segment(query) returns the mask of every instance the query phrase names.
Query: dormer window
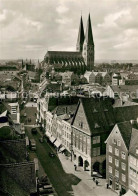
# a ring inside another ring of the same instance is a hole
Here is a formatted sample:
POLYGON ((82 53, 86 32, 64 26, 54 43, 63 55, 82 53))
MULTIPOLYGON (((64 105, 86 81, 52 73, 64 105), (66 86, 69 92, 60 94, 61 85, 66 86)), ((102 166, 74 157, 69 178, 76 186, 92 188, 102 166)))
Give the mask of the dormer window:
POLYGON ((95 124, 95 128, 99 128, 100 127, 96 122, 95 124))
POLYGON ((117 144, 117 140, 113 138, 112 141, 113 144, 117 144))
POLYGON ((106 108, 103 110, 106 112, 109 110, 106 108))
POLYGON ((93 113, 94 111, 94 113, 98 112, 94 107, 93 113))
POLYGON ((83 128, 83 122, 81 122, 83 121, 79 122, 79 127, 82 128, 83 128))

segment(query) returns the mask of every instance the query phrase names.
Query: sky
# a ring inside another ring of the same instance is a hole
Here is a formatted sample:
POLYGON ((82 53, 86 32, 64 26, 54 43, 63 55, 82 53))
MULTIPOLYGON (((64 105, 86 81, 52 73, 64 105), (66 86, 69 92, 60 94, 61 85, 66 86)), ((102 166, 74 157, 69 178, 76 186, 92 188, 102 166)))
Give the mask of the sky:
POLYGON ((91 16, 92 29, 95 47, 95 59, 130 60, 138 60, 138 0, 66 0, 0 0, 0 59, 15 59, 20 58, 27 59, 25 58, 43 59, 48 49, 49 50, 75 51, 81 13, 83 18, 84 30, 85 32, 89 12, 91 16))

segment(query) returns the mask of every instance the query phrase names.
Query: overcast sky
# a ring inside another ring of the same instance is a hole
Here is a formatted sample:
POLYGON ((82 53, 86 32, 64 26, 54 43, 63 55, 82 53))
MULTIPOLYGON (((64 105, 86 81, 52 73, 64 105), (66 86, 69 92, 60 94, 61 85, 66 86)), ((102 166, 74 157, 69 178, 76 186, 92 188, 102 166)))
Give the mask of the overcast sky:
POLYGON ((47 50, 75 50, 81 12, 82 11, 84 28, 85 30, 89 11, 90 12, 95 46, 95 59, 119 59, 127 60, 138 59, 138 0, 0 0, 0 59, 19 58, 28 58, 43 59, 44 56, 47 50))

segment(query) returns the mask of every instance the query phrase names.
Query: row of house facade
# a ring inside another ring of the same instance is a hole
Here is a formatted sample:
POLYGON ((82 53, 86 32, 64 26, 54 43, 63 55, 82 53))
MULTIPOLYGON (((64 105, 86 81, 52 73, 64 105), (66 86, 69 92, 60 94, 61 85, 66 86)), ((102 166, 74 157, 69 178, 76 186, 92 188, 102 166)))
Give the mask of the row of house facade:
POLYGON ((91 71, 93 72, 87 71, 86 71, 84 75, 84 78, 86 78, 88 83, 90 84, 97 83, 104 85, 111 84, 112 78, 108 72, 97 72, 91 71))
POLYGON ((106 146, 105 142, 108 137, 117 123, 121 123, 132 120, 136 120, 138 116, 138 104, 133 104, 119 105, 115 105, 113 99, 109 98, 105 98, 82 98, 78 100, 75 104, 62 104, 55 107, 49 105, 50 99, 45 99, 45 116, 41 115, 40 111, 42 106, 39 100, 38 103, 38 114, 37 118, 41 121, 45 129, 45 132, 50 141, 56 146, 58 150, 65 149, 71 154, 71 158, 74 163, 79 166, 84 168, 84 170, 89 170, 91 175, 93 174, 93 171, 97 171, 103 175, 105 175, 106 169, 106 146), (44 120, 46 120, 46 125, 44 125, 44 120))

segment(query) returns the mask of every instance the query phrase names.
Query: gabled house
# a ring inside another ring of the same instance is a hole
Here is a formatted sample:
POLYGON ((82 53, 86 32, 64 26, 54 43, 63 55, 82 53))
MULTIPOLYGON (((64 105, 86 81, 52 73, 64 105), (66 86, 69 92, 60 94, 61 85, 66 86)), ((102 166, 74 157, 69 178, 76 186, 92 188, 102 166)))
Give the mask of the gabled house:
MULTIPOLYGON (((129 157, 128 161, 129 169, 128 173, 129 187, 130 190, 137 195, 138 195, 138 129, 133 128, 132 130, 132 134, 130 143, 129 152, 129 157)), ((129 194, 127 195, 129 196, 129 194)))
POLYGON ((133 128, 135 125, 134 126, 134 121, 124 121, 126 122, 117 123, 114 127, 112 131, 106 141, 105 140, 106 146, 106 176, 107 182, 112 189, 119 193, 124 194, 125 194, 128 189, 129 185, 128 174, 128 169, 129 165, 128 161, 129 151, 132 134, 133 128))
POLYGON ((105 171, 105 154, 106 154, 105 150, 105 146, 104 142, 108 136, 115 122, 112 105, 112 103, 111 99, 105 99, 87 98, 83 98, 85 99, 80 99, 72 124, 72 128, 73 134, 72 138, 73 146, 73 160, 77 165, 83 167, 85 171, 86 169, 93 173, 93 171, 97 171, 101 173, 102 175, 105 171))
POLYGON ((116 86, 118 85, 113 86, 109 86, 109 85, 106 87, 105 94, 108 96, 112 98, 116 99, 120 98, 125 101, 132 100, 130 101, 137 99, 138 97, 138 85, 124 85, 116 86))
POLYGON ((91 71, 93 72, 87 71, 86 71, 84 75, 84 77, 88 80, 86 81, 90 84, 96 83, 105 85, 106 84, 110 84, 111 82, 111 76, 106 72, 95 72, 91 71))
POLYGON ((85 77, 86 79, 89 84, 95 83, 95 74, 94 73, 90 71, 86 71, 84 75, 84 79, 85 77))

